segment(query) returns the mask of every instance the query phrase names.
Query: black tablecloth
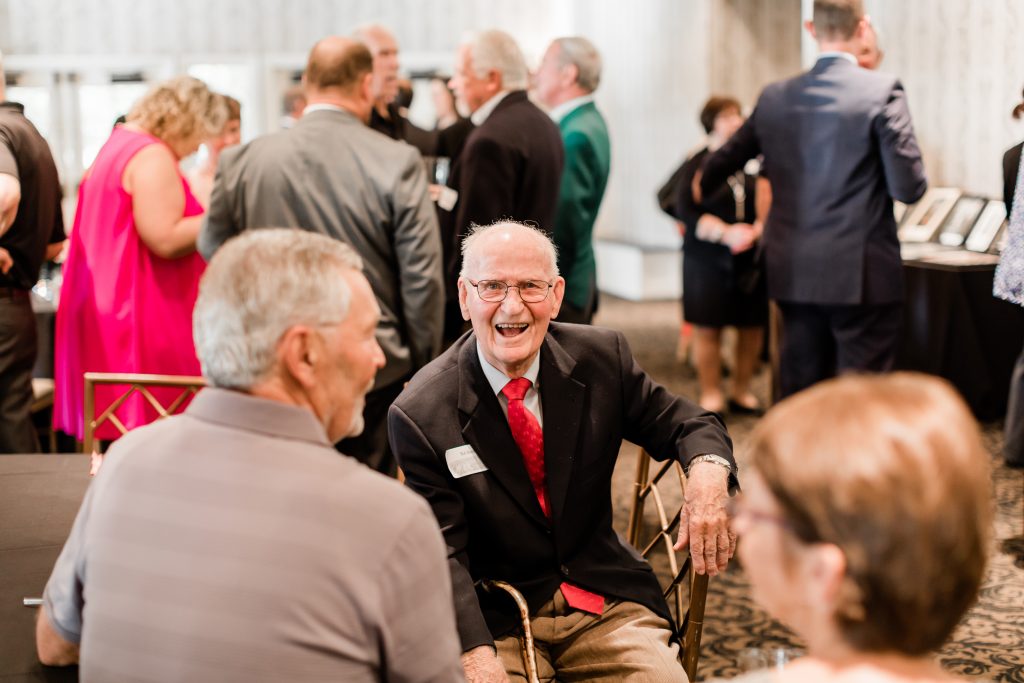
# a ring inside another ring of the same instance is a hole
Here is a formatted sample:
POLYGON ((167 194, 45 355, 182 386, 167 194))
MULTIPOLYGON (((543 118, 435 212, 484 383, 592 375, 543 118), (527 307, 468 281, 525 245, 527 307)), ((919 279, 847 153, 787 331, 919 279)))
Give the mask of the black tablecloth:
POLYGON ((1015 360, 1024 345, 1024 318, 1022 308, 991 296, 995 265, 954 266, 908 260, 904 264, 906 303, 901 345, 897 360, 897 368, 925 372, 944 377, 956 386, 979 419, 997 419, 1005 414, 1009 384, 1015 360))
POLYGON ((31 455, 0 455, 0 681, 77 681, 77 667, 65 668, 44 667, 38 663, 35 652, 34 627, 37 609, 23 606, 23 597, 41 597, 44 586, 68 534, 89 482, 89 459, 83 454, 68 455, 35 454, 31 455))

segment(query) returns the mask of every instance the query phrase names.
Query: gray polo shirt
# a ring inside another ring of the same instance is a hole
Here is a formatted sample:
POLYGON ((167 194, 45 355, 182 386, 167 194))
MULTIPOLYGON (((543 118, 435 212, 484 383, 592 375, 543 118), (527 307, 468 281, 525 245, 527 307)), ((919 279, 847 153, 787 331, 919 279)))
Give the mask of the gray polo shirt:
POLYGON ((461 681, 462 677, 445 547, 429 505, 401 485, 334 451, 321 425, 309 410, 212 387, 201 392, 185 413, 131 432, 113 445, 100 473, 91 485, 44 593, 44 610, 59 635, 81 645, 81 680, 282 681, 461 681))

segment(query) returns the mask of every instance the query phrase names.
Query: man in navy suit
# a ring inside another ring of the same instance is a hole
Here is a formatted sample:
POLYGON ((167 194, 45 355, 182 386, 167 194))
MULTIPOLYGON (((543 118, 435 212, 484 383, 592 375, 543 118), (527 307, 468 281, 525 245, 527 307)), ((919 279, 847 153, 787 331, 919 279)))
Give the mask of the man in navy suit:
POLYGON ((460 46, 455 75, 449 84, 472 112, 471 119, 475 127, 453 167, 450 185, 459 193, 452 211, 441 211, 442 237, 446 252, 446 288, 448 303, 445 335, 450 341, 463 331, 458 305, 456 283, 461 265, 460 243, 473 224, 484 225, 505 218, 529 222, 548 232, 554 229, 564 155, 559 128, 549 117, 529 100, 526 90, 529 76, 525 60, 515 40, 503 31, 487 30, 473 36, 460 46))
POLYGON ((736 467, 729 438, 719 418, 657 385, 636 363, 621 332, 588 326, 552 322, 564 300, 565 280, 559 276, 552 239, 539 230, 519 223, 503 222, 473 230, 464 243, 464 265, 458 282, 461 312, 474 328, 414 377, 389 411, 389 439, 410 487, 429 501, 446 538, 465 673, 469 682, 505 680, 505 672, 525 678, 516 635, 517 616, 506 597, 492 597, 475 589, 482 578, 506 580, 523 593, 528 604, 542 680, 685 681, 664 598, 651 568, 612 528, 611 479, 623 438, 643 446, 655 459, 678 459, 687 470, 686 504, 680 519, 679 549, 689 544, 695 572, 715 574, 724 569, 735 548, 724 507, 729 487, 736 485, 736 467))
POLYGON ((903 89, 897 78, 858 67, 855 56, 870 28, 861 0, 815 0, 813 19, 805 25, 819 44, 820 58, 808 73, 765 87, 751 116, 731 140, 706 160, 700 190, 710 190, 756 155, 763 154, 763 169, 771 182, 773 197, 763 239, 768 292, 781 309, 780 385, 783 397, 843 371, 888 371, 894 363, 902 314, 903 276, 892 199, 912 204, 924 194, 927 184, 903 89))

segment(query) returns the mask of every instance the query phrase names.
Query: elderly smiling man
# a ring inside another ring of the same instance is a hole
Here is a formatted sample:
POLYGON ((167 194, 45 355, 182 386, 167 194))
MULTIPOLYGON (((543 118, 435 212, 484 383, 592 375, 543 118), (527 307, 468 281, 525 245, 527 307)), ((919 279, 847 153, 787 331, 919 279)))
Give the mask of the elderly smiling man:
POLYGON ((203 278, 194 314, 196 349, 211 387, 201 391, 184 413, 129 433, 111 447, 106 464, 89 488, 70 535, 47 584, 37 630, 38 655, 45 664, 72 664, 81 656, 81 681, 175 680, 186 681, 462 681, 449 581, 440 532, 426 503, 393 481, 335 452, 332 443, 363 430, 363 400, 385 358, 374 336, 380 312, 355 251, 335 239, 301 230, 264 229, 229 240, 213 258, 203 278))
POLYGON ((522 224, 503 222, 475 229, 463 242, 463 270, 458 282, 461 311, 474 328, 415 376, 389 412, 389 436, 409 485, 430 501, 447 543, 465 671, 469 681, 499 681, 523 675, 512 611, 474 588, 480 578, 504 579, 517 587, 529 602, 543 680, 686 681, 669 628, 670 616, 653 572, 613 531, 610 492, 612 472, 623 438, 641 445, 658 459, 678 458, 689 470, 688 496, 681 525, 680 546, 690 543, 696 570, 713 574, 724 568, 734 549, 723 504, 736 473, 730 440, 718 418, 655 384, 637 365, 622 334, 611 330, 551 322, 563 301, 564 279, 558 275, 554 245, 543 232, 522 224))

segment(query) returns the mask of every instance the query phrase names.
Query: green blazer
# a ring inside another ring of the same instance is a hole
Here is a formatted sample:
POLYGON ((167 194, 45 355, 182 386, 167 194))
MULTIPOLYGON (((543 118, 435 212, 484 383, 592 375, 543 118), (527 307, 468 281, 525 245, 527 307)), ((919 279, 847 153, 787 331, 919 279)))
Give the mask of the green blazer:
POLYGON ((591 293, 596 281, 596 271, 592 237, 593 228, 605 190, 610 170, 610 143, 605 121, 593 103, 588 101, 565 116, 559 124, 565 152, 565 162, 561 179, 554 231, 554 239, 558 249, 558 267, 566 282, 565 300, 576 308, 585 309, 590 301, 591 293))

